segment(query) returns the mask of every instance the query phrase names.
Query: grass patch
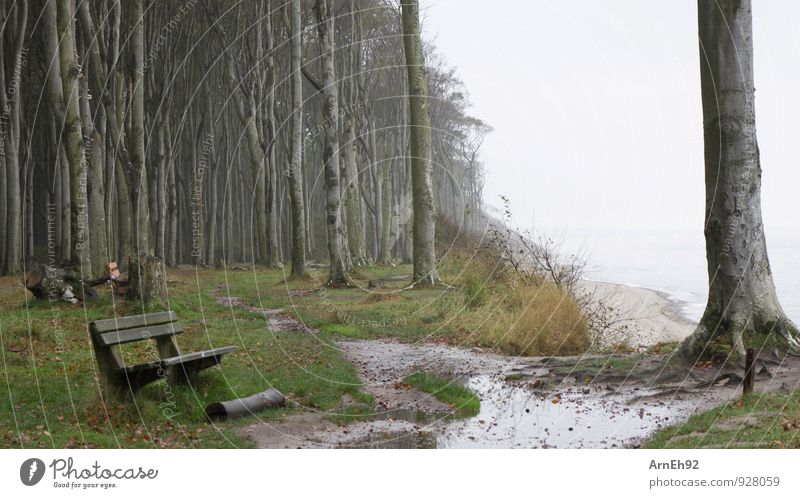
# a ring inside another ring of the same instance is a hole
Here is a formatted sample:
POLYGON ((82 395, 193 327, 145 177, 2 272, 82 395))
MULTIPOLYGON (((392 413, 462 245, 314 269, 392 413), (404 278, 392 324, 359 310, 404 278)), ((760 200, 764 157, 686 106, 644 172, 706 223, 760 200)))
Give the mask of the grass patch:
MULTIPOLYGON (((245 297, 251 304, 271 306, 288 302, 282 271, 258 269, 254 272, 227 272, 195 268, 168 271, 169 304, 187 330, 176 338, 182 351, 190 352, 235 344, 239 350, 226 356, 221 366, 203 371, 192 385, 169 387, 163 380, 146 386, 129 402, 105 401, 99 396, 95 375, 96 366, 87 329, 88 321, 142 313, 135 305, 124 301, 115 302, 104 292, 98 301, 82 306, 59 302, 35 301, 9 277, 0 278, 0 354, 3 400, 0 404, 0 448, 71 448, 78 447, 123 448, 248 447, 253 443, 240 434, 240 428, 255 421, 252 417, 216 424, 206 423, 203 410, 208 403, 256 393, 275 386, 290 400, 286 408, 260 412, 259 418, 274 421, 301 409, 336 411, 345 395, 363 402, 372 403, 361 390, 357 370, 333 348, 320 344, 327 336, 304 334, 272 334, 267 332, 263 315, 218 304, 212 293, 245 297)), ((133 359, 141 356, 141 346, 125 347, 126 358, 133 359)))
POLYGON ((677 341, 671 341, 667 342, 660 342, 648 347, 645 351, 645 354, 651 355, 655 354, 656 355, 663 354, 665 355, 670 353, 677 349, 680 343, 677 341))
POLYGON ((650 448, 800 448, 800 395, 792 390, 786 392, 764 393, 754 392, 741 399, 690 417, 686 422, 659 430, 643 447, 650 448))
POLYGON ((477 395, 473 391, 450 379, 442 378, 430 373, 424 372, 417 372, 405 378, 404 382, 412 386, 421 391, 432 394, 441 402, 446 403, 455 410, 456 416, 461 417, 471 417, 477 415, 480 409, 480 401, 477 395))
POLYGON ((359 328, 349 325, 334 323, 322 323, 319 328, 324 332, 341 336, 353 338, 362 338, 364 335, 359 328))

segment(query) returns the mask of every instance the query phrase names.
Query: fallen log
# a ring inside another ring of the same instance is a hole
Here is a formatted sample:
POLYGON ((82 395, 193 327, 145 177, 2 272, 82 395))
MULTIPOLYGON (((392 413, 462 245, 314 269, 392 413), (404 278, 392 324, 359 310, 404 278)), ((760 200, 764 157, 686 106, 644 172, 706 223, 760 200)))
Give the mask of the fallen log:
POLYGON ((208 419, 212 421, 222 421, 228 419, 238 418, 253 414, 264 409, 283 406, 285 402, 285 398, 277 389, 271 388, 265 391, 243 398, 238 398, 233 400, 211 403, 205 408, 205 412, 208 419))
POLYGON ((39 265, 26 274, 25 281, 25 287, 38 299, 63 300, 74 304, 79 300, 94 299, 98 297, 92 286, 105 282, 107 278, 103 277, 85 281, 81 280, 78 273, 70 269, 60 269, 45 265, 39 265))

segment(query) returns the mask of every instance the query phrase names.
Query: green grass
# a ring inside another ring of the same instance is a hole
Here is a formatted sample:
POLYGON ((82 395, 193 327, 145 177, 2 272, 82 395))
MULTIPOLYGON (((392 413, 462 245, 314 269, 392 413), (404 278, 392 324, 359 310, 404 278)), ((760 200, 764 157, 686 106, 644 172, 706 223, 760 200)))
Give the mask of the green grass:
POLYGON ((643 447, 647 448, 800 448, 800 394, 793 392, 760 393, 756 392, 741 399, 690 417, 686 422, 659 430, 643 447))
MULTIPOLYGON (((142 312, 127 302, 114 303, 107 293, 85 308, 60 302, 26 301, 26 292, 6 278, 0 283, 0 401, 0 447, 24 448, 39 447, 247 447, 253 444, 239 433, 242 426, 256 422, 254 417, 218 424, 207 424, 203 409, 208 403, 252 394, 274 386, 288 397, 287 408, 261 412, 260 419, 277 420, 297 410, 308 409, 336 412, 345 393, 358 400, 366 400, 355 367, 341 357, 326 334, 268 333, 261 314, 219 305, 210 292, 224 282, 224 272, 201 270, 197 276, 193 270, 169 271, 168 280, 171 307, 187 330, 177 338, 182 351, 195 351, 235 344, 239 350, 226 356, 220 367, 202 371, 193 385, 171 387, 162 381, 150 384, 128 402, 103 402, 95 380, 95 363, 86 326, 90 320, 120 316, 142 312)), ((228 272, 232 291, 253 293, 255 279, 261 287, 263 303, 284 304, 285 286, 278 270, 258 270, 255 275, 251 272, 228 272)), ((124 356, 132 360, 142 354, 142 346, 125 347, 124 356)))
POLYGON ((477 415, 480 409, 480 401, 478 397, 474 392, 462 385, 452 380, 440 377, 427 372, 417 372, 404 379, 404 382, 416 388, 421 391, 432 394, 440 401, 449 405, 455 410, 456 417, 469 417, 477 415))
POLYGON ((353 326, 334 323, 322 323, 318 326, 323 332, 351 338, 362 338, 364 335, 359 328, 353 326))

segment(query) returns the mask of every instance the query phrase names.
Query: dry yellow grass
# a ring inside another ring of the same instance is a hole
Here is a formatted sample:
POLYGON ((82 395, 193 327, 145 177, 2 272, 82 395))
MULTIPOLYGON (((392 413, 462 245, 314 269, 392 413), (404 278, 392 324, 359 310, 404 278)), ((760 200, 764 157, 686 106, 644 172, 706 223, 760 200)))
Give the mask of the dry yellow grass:
POLYGON ((491 323, 486 324, 482 333, 483 342, 510 354, 531 356, 548 355, 573 355, 585 353, 588 349, 590 344, 589 334, 578 303, 569 295, 550 282, 537 286, 516 286, 509 291, 503 302, 499 303, 497 311, 491 323))

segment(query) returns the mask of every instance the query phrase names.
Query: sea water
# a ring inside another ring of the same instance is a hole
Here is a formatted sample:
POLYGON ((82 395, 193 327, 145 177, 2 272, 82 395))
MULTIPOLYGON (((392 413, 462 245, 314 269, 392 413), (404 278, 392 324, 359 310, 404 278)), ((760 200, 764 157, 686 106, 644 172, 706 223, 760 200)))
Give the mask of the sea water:
MULTIPOLYGON (((586 278, 596 280, 652 289, 668 295, 687 318, 698 321, 705 307, 708 293, 708 277, 703 230, 672 229, 641 229, 636 230, 594 230, 574 231, 564 236, 563 250, 572 252, 579 251, 588 262, 586 278)), ((788 316, 800 324, 800 228, 767 228, 766 233, 769 256, 779 299, 788 316)))

